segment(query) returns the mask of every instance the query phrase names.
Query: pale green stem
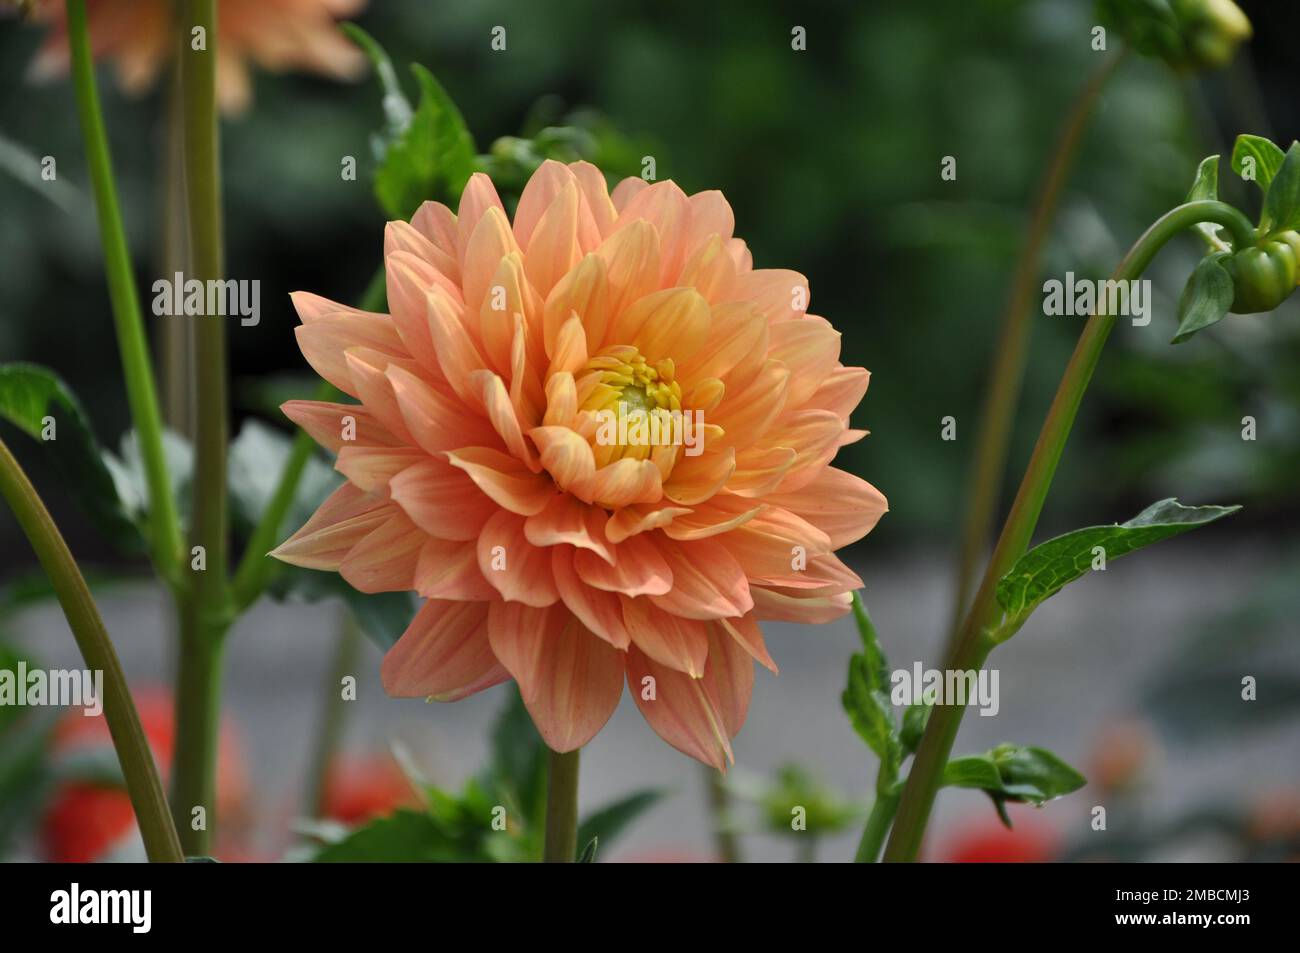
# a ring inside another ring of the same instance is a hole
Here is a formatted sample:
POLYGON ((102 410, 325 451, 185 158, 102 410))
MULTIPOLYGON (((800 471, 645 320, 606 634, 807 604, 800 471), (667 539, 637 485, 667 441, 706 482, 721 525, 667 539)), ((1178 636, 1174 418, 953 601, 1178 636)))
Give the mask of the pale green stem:
MULTIPOLYGON (((207 854, 216 824, 216 768, 222 646, 232 615, 227 598, 227 449, 226 317, 207 314, 194 318, 196 417, 193 547, 202 547, 204 569, 192 568, 193 594, 182 607, 179 674, 176 687, 177 739, 173 773, 173 809, 178 819, 193 817, 196 808, 204 808, 206 824, 185 823, 180 830, 188 854, 207 854)), ((200 29, 205 49, 182 45, 179 58, 183 112, 182 135, 192 277, 204 282, 223 278, 223 251, 218 134, 215 83, 217 34, 214 0, 186 0, 179 5, 179 30, 192 37, 200 29)))
MULTIPOLYGON (((985 629, 994 621, 996 584, 1026 549, 1034 531, 1062 453, 1085 392, 1117 316, 1098 313, 1089 318, 1064 373, 1013 504, 957 642, 947 660, 947 670, 979 670, 992 648, 985 629)), ((964 705, 935 705, 903 791, 899 808, 885 853, 885 861, 910 861, 916 859, 939 784, 964 714, 964 705)), ((1202 221, 1222 225, 1230 231, 1238 248, 1252 244, 1255 238, 1253 227, 1239 211, 1219 201, 1196 201, 1179 206, 1158 219, 1132 247, 1112 276, 1117 281, 1138 279, 1162 246, 1176 235, 1202 221)))
POLYGON ((183 862, 184 856, 169 813, 160 778, 119 660, 95 603, 82 574, 38 494, 4 443, 0 440, 0 490, 32 546, 53 587, 88 669, 103 674, 103 711, 150 862, 183 862))
POLYGON ((543 861, 550 863, 573 863, 577 858, 578 792, 580 749, 565 753, 559 753, 548 749, 547 797, 543 853, 543 861))
POLYGON ((1097 100, 1123 56, 1123 51, 1106 59, 1082 89, 1068 112, 1035 203, 1011 283, 1011 292, 994 350, 985 399, 974 444, 959 551, 949 647, 954 644, 969 600, 978 562, 984 553, 1003 480, 1013 420, 1020 393, 1031 327, 1031 309, 1042 252, 1066 181, 1097 100))
POLYGON ((126 241, 97 90, 88 32, 85 0, 67 0, 67 25, 74 89, 97 213, 111 303, 130 410, 139 445, 148 493, 151 556, 159 574, 174 587, 181 580, 182 536, 163 451, 161 418, 152 373, 152 366, 126 241))

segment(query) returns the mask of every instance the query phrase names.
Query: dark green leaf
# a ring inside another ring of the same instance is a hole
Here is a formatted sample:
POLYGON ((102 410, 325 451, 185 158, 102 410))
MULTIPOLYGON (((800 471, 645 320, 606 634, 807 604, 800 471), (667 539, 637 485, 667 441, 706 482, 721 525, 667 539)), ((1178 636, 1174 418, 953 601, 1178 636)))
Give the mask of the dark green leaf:
POLYGON ((921 740, 933 709, 932 701, 926 700, 908 706, 904 711, 899 739, 904 755, 909 755, 915 752, 921 740))
POLYGON ((1267 192, 1264 205, 1264 217, 1271 233, 1295 229, 1300 226, 1300 142, 1293 142, 1267 192))
POLYGON ((387 125, 387 137, 381 138, 377 158, 381 157, 389 142, 403 132, 411 122, 414 111, 401 86, 390 58, 380 44, 364 30, 352 23, 345 23, 340 25, 345 34, 360 46, 373 65, 382 90, 382 105, 387 125))
POLYGON ((598 844, 598 839, 593 837, 582 850, 577 858, 577 863, 594 863, 598 844))
POLYGON ((1231 275, 1222 264, 1231 256, 1227 253, 1220 252, 1203 257, 1189 278, 1179 302, 1179 328, 1171 343, 1176 344, 1184 342, 1201 330, 1217 322, 1227 315, 1234 299, 1234 283, 1231 275))
POLYGON ((466 844, 442 823, 429 814, 401 808, 389 816, 371 821, 337 842, 323 847, 313 859, 318 863, 347 862, 452 862, 482 858, 466 853, 466 844))
POLYGON ((850 658, 847 687, 842 695, 842 704, 854 728, 881 761, 888 782, 894 777, 902 757, 889 689, 888 663, 880 646, 875 627, 858 595, 853 593, 853 608, 864 650, 850 658))
POLYGON ((414 63, 412 69, 420 88, 419 104, 409 124, 388 146, 375 174, 375 194, 382 208, 392 218, 409 219, 425 200, 435 199, 450 200, 459 195, 475 168, 475 149, 473 140, 458 109, 430 72, 414 63))
MULTIPOLYGON (((1218 196, 1218 173, 1220 156, 1216 154, 1203 160, 1198 168, 1195 180, 1186 197, 1187 202, 1203 200, 1216 200, 1218 196)), ((1209 223, 1201 223, 1196 226, 1197 230, 1208 244, 1213 248, 1223 248, 1218 235, 1219 226, 1209 223)))
POLYGON ((1271 184, 1283 163, 1285 155, 1279 147, 1266 138, 1242 133, 1236 140, 1231 157, 1231 168, 1239 177, 1256 182, 1264 194, 1268 193, 1271 184))
POLYGON ((999 581, 996 595, 1007 617, 993 637, 999 642, 1009 637, 1040 603, 1089 571, 1098 556, 1109 562, 1136 550, 1207 524, 1239 510, 1239 506, 1185 507, 1172 498, 1155 503, 1126 523, 1080 529, 1049 540, 1031 549, 999 581))
POLYGON ((121 498, 103 451, 92 431, 88 417, 77 398, 58 376, 46 368, 26 363, 0 364, 0 416, 16 425, 44 447, 76 501, 107 539, 125 553, 135 555, 145 552, 144 538, 121 498), (53 439, 45 439, 47 417, 52 420, 53 439))
POLYGON ((982 754, 951 759, 945 767, 942 785, 985 790, 998 801, 1026 802, 1036 806, 1075 791, 1087 782, 1082 775, 1050 751, 1037 747, 1002 744, 982 754))
POLYGON ((668 793, 662 789, 645 789, 605 805, 590 813, 581 821, 578 832, 578 843, 595 842, 598 838, 602 844, 608 845, 632 824, 638 818, 662 799, 668 793))

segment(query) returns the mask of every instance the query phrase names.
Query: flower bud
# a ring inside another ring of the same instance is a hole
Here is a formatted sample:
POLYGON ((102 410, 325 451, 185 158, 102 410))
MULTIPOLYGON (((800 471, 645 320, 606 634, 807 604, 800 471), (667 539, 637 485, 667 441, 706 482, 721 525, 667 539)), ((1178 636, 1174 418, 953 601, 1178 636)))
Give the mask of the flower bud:
POLYGON ((1252 27, 1244 12, 1231 0, 1173 0, 1172 6, 1182 29, 1186 51, 1185 65, 1204 68, 1218 68, 1230 62, 1240 44, 1252 36, 1252 27))
POLYGON ((1234 281, 1234 299, 1230 310, 1238 315, 1273 311, 1295 290, 1297 283, 1297 268, 1300 261, 1300 232, 1285 231, 1276 234, 1256 245, 1242 249, 1223 262, 1234 281))

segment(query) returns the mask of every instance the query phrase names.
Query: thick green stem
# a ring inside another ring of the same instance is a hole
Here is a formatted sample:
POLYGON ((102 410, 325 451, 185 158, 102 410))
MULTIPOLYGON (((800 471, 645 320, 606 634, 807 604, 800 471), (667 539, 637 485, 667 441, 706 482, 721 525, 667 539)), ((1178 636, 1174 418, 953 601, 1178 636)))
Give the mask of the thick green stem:
MULTIPOLYGON (((177 740, 173 772, 174 808, 178 816, 189 816, 195 807, 205 807, 208 822, 201 831, 186 823, 181 832, 188 854, 207 853, 215 821, 214 799, 222 642, 232 614, 227 601, 227 454, 228 430, 225 317, 217 313, 194 317, 196 437, 191 572, 195 584, 181 607, 182 629, 177 695, 177 740)), ((183 107, 182 141, 192 277, 204 282, 222 279, 223 254, 215 75, 217 33, 214 0, 187 0, 180 4, 180 29, 204 43, 181 46, 178 63, 183 107)))
POLYGON ((891 792, 877 795, 863 832, 855 857, 855 863, 874 863, 877 859, 894 818, 898 806, 900 793, 896 790, 891 792))
POLYGON ((702 765, 708 796, 710 819, 712 825, 714 842, 719 861, 725 863, 741 863, 739 843, 730 818, 731 797, 722 774, 711 765, 702 765))
POLYGON ((88 669, 103 674, 103 710, 149 860, 153 862, 182 862, 184 858, 176 830, 170 818, 162 784, 116 652, 82 574, 38 494, 6 446, 0 440, 0 490, 32 546, 55 591, 88 669))
MULTIPOLYGON (((166 95, 167 104, 164 128, 163 172, 161 186, 162 241, 158 256, 162 275, 169 281, 177 274, 189 271, 189 261, 184 174, 183 123, 182 94, 179 71, 173 68, 166 95)), ((187 439, 193 438, 193 394, 190 388, 193 354, 191 322, 182 315, 164 318, 158 323, 155 340, 158 346, 158 377, 161 382, 163 415, 166 426, 187 439)), ((179 61, 181 46, 188 43, 188 36, 182 37, 177 30, 176 57, 179 61)))
POLYGON ((1030 318, 1041 255, 1070 170, 1098 98, 1123 56, 1122 52, 1106 59, 1079 93, 1067 115, 1039 191, 1013 275, 1009 300, 993 353, 993 359, 976 439, 966 496, 966 507, 959 550, 949 647, 958 637, 961 620, 968 604, 978 562, 984 552, 1003 479, 1013 419, 1020 392, 1032 322, 1030 318))
MULTIPOLYGON (((996 583, 1025 551, 1032 536, 1079 406, 1117 316, 1098 312, 1088 320, 1062 378, 1015 499, 977 593, 946 663, 948 670, 979 670, 992 649, 985 628, 994 620, 996 583)), ((964 705, 936 705, 909 774, 885 854, 885 861, 910 861, 916 858, 943 771, 964 715, 964 705)), ((1196 201, 1179 206, 1158 219, 1132 247, 1111 278, 1115 280, 1137 280, 1162 246, 1177 234, 1201 222, 1220 224, 1230 231, 1238 248, 1254 242, 1254 228, 1238 210, 1218 201, 1196 201)))
POLYGON ((106 273, 131 416, 138 438, 149 498, 151 555, 158 572, 170 585, 178 584, 182 562, 182 537, 175 501, 172 497, 162 442, 162 426, 149 352, 122 221, 95 78, 87 24, 85 0, 67 0, 67 27, 71 54, 73 83, 97 212, 106 273))
POLYGON ((559 753, 548 749, 547 797, 543 854, 543 861, 550 863, 572 863, 577 859, 578 791, 580 749, 565 753, 559 753))

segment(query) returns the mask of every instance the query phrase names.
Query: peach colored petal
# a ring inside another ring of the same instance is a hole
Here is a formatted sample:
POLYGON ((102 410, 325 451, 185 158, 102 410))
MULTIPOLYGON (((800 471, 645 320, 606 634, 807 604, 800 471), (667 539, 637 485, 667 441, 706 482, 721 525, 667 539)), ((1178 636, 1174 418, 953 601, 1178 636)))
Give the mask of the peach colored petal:
POLYGON ((482 173, 474 173, 468 181, 462 195, 457 215, 457 233, 456 244, 458 261, 463 265, 473 231, 487 212, 493 208, 504 211, 501 201, 490 178, 482 173))
POLYGON ((377 527, 387 521, 394 508, 388 503, 345 483, 332 493, 302 527, 270 554, 281 561, 305 568, 336 571, 349 551, 377 527))
POLYGON ((515 410, 510 400, 506 387, 499 376, 489 371, 475 371, 471 376, 471 384, 479 389, 481 407, 509 454, 522 461, 534 472, 539 472, 541 467, 530 445, 525 439, 515 410))
MULTIPOLYGON (((613 231, 618 212, 610 198, 604 174, 594 165, 584 160, 568 164, 573 173, 585 203, 589 211, 600 238, 607 236, 613 231)), ((584 241, 586 236, 580 236, 584 241)))
POLYGON ((739 390, 750 381, 764 365, 768 349, 769 327, 764 316, 744 302, 736 302, 714 307, 709 335, 701 349, 688 361, 681 362, 683 381, 692 382, 700 379, 717 378, 725 380, 731 390, 739 390))
POLYGON ((502 509, 493 515, 484 526, 478 540, 477 550, 478 564, 483 576, 505 599, 540 608, 554 604, 559 598, 551 568, 551 557, 547 549, 535 546, 526 539, 524 518, 502 509))
POLYGON ((566 544, 592 552, 611 565, 616 561, 605 535, 605 528, 608 518, 604 510, 585 504, 566 494, 557 494, 541 513, 528 517, 525 523, 525 536, 534 546, 545 547, 566 544))
MULTIPOLYGON (((607 308, 608 320, 612 320, 634 303, 657 289, 660 266, 659 236, 652 225, 644 221, 638 220, 618 229, 595 252, 606 264, 607 308)), ((627 343, 612 340, 608 330, 602 343, 609 344, 627 343)))
POLYGON ((481 218, 471 234, 462 263, 462 292, 465 306, 469 314, 478 314, 486 297, 494 276, 503 258, 519 252, 508 220, 503 210, 491 206, 481 218))
POLYGON ((591 502, 592 498, 586 491, 595 476, 595 460, 590 444, 568 427, 554 426, 532 428, 529 434, 539 451, 541 465, 551 476, 560 489, 573 493, 585 502, 591 502))
POLYGON ((803 518, 826 534, 832 548, 837 549, 855 542, 870 532, 888 508, 887 500, 875 487, 856 476, 828 466, 797 492, 772 494, 764 499, 803 518))
POLYGON ((476 399, 470 380, 470 375, 477 370, 485 369, 487 362, 461 322, 454 303, 444 294, 434 288, 426 297, 427 315, 431 333, 440 368, 457 395, 468 404, 473 405, 476 399))
POLYGON ((715 451, 708 448, 707 441, 705 451, 696 457, 685 456, 677 462, 669 479, 664 485, 664 495, 676 503, 687 506, 692 506, 710 499, 730 480, 736 469, 736 453, 733 447, 715 451))
POLYGON ((344 353, 349 349, 365 348, 392 358, 410 358, 390 319, 376 320, 339 313, 317 317, 295 329, 295 335, 304 356, 315 371, 323 378, 350 396, 358 398, 344 353))
POLYGON ((498 662, 491 648, 488 635, 488 605, 484 603, 439 601, 435 599, 425 603, 396 644, 385 654, 381 667, 381 678, 386 692, 393 697, 426 697, 440 701, 456 701, 508 679, 509 674, 498 662))
POLYGON ((728 762, 734 760, 729 738, 724 726, 720 703, 698 679, 684 675, 653 660, 633 646, 627 652, 626 666, 628 688, 644 718, 661 738, 680 751, 719 770, 725 770, 728 762))
POLYGON ((750 582, 790 595, 833 595, 861 588, 863 584, 862 579, 833 554, 809 557, 802 568, 788 567, 781 573, 768 576, 751 575, 750 582))
POLYGON ((832 621, 848 613, 851 607, 851 594, 845 593, 828 596, 797 597, 775 592, 765 587, 754 585, 750 590, 754 603, 755 614, 759 619, 816 624, 832 621))
POLYGON ((739 618, 726 618, 717 620, 711 624, 733 639, 755 660, 777 675, 778 669, 768 651, 760 628, 753 612, 739 618))
POLYGON ((677 516, 665 525, 664 532, 670 538, 680 540, 695 540, 723 534, 742 525, 762 511, 765 504, 748 499, 724 494, 717 494, 687 513, 677 516))
POLYGON ((728 392, 708 421, 722 428, 724 433, 721 443, 725 446, 745 447, 757 443, 771 442, 774 438, 768 431, 787 405, 788 384, 791 379, 790 371, 778 361, 769 360, 746 387, 728 392))
POLYGON ((453 541, 426 537, 418 557, 414 578, 414 588, 421 597, 461 601, 485 602, 497 598, 497 592, 488 582, 479 568, 476 543, 472 541, 453 541))
POLYGON ((567 321, 562 324, 554 342, 551 361, 547 373, 547 379, 556 374, 563 373, 575 374, 585 366, 588 360, 586 333, 580 318, 576 313, 572 313, 567 321))
POLYGON ((573 374, 566 372, 558 372, 549 378, 546 384, 546 408, 543 420, 544 426, 560 426, 567 427, 572 424, 578 408, 577 392, 573 374))
POLYGON ((463 541, 477 539, 482 526, 498 509, 497 505, 477 487, 468 475, 439 458, 433 458, 404 470, 390 481, 389 490, 393 501, 428 535, 443 539, 463 541))
POLYGON ((727 482, 727 491, 750 498, 764 499, 776 489, 795 462, 797 454, 794 449, 786 447, 764 448, 748 447, 736 453, 736 470, 727 482))
POLYGON ((556 354, 556 341, 562 326, 574 315, 578 316, 584 329, 587 351, 598 350, 604 340, 609 319, 608 288, 605 262, 598 254, 588 254, 555 285, 546 299, 543 311, 544 350, 548 358, 556 354))
POLYGON ((582 256, 579 238, 580 199, 576 183, 571 179, 561 189, 541 216, 524 256, 525 270, 531 283, 541 295, 547 296, 562 278, 575 266, 582 256))
POLYGON ((552 548, 552 569, 557 590, 563 602, 588 629, 618 649, 626 649, 630 642, 630 636, 624 623, 622 605, 618 594, 590 587, 579 577, 574 566, 576 551, 569 547, 557 546, 552 548))
POLYGON ((659 608, 645 598, 629 598, 624 596, 620 598, 623 608, 624 623, 635 647, 660 664, 694 678, 703 677, 708 653, 707 625, 703 622, 681 618, 659 608))
POLYGON ((635 505, 622 508, 612 515, 606 527, 606 535, 612 543, 620 543, 637 534, 668 525, 677 517, 691 512, 690 508, 667 505, 655 506, 635 505))
POLYGON ((660 608, 682 618, 704 620, 745 615, 753 606, 744 568, 723 545, 711 538, 684 542, 661 540, 658 547, 672 574, 672 587, 667 593, 651 596, 651 601, 660 608))
POLYGON ((650 364, 668 358, 678 361, 688 361, 702 346, 708 334, 710 314, 707 302, 694 288, 670 288, 642 297, 616 317, 609 333, 612 341, 636 346, 650 364))
POLYGON ((659 595, 669 592, 673 585, 673 576, 656 542, 648 534, 632 537, 618 544, 611 560, 588 549, 574 554, 574 568, 584 583, 600 590, 619 593, 631 597, 643 595, 659 595))
POLYGON ((715 701, 725 731, 729 737, 734 737, 744 724, 751 698, 754 679, 754 663, 745 647, 715 625, 709 627, 708 642, 708 658, 703 682, 706 690, 715 701))
POLYGON ((801 407, 839 364, 840 334, 825 322, 810 318, 801 320, 779 321, 770 325, 770 344, 769 359, 779 360, 789 372, 787 388, 787 407, 801 407))
POLYGON ((693 287, 710 303, 719 303, 725 300, 734 284, 736 272, 734 263, 727 253, 723 241, 715 235, 710 237, 692 253, 685 263, 678 281, 679 285, 693 287))
POLYGON ((807 279, 799 273, 784 269, 760 269, 738 273, 733 292, 735 298, 749 302, 770 321, 774 322, 803 317, 809 301, 807 279))
POLYGON ((735 223, 733 209, 719 190, 708 190, 693 194, 689 198, 691 221, 687 242, 690 247, 697 247, 711 237, 716 236, 723 241, 732 239, 735 223))
POLYGON ((340 564, 339 573, 356 590, 367 593, 409 590, 413 588, 413 578, 424 536, 402 510, 394 509, 386 520, 368 534, 350 550, 340 564))
POLYGON ((845 432, 842 421, 832 412, 819 410, 805 410, 785 415, 764 439, 763 444, 794 449, 797 453, 794 461, 778 486, 779 491, 788 492, 800 489, 816 477, 833 458, 840 445, 840 438, 845 432))
POLYGON ((570 614, 561 608, 538 610, 513 604, 493 603, 489 613, 489 636, 493 652, 518 683, 523 701, 548 747, 557 752, 574 751, 588 742, 606 723, 621 699, 625 655, 588 631, 570 614))
POLYGON ((820 384, 803 406, 808 409, 823 409, 833 412, 847 424, 850 414, 858 405, 867 391, 870 375, 868 371, 862 368, 841 366, 832 371, 820 384))
POLYGON ((458 399, 441 391, 399 365, 390 365, 385 372, 403 422, 415 444, 428 453, 436 455, 445 451, 495 442, 495 432, 487 420, 476 414, 471 414, 458 399))
POLYGON ((522 462, 499 451, 483 447, 471 447, 445 453, 446 458, 452 465, 465 471, 480 489, 501 506, 512 512, 526 516, 541 512, 549 502, 555 491, 552 481, 544 474, 533 473, 522 462))
POLYGON ((396 447, 369 447, 350 445, 341 448, 334 467, 346 477, 348 481, 365 492, 386 496, 389 481, 404 469, 429 458, 426 453, 418 448, 396 447))
POLYGON ((512 346, 516 325, 516 314, 526 319, 539 309, 539 299, 528 283, 524 273, 522 256, 517 250, 500 259, 479 311, 480 331, 485 355, 497 371, 508 376, 512 368, 512 346))
POLYGON ((348 443, 370 446, 401 446, 401 441, 386 430, 362 405, 303 400, 292 400, 281 405, 281 409, 289 419, 304 429, 320 446, 335 452, 348 443))
POLYGON ((633 197, 648 186, 648 182, 636 177, 629 177, 620 181, 611 192, 611 201, 617 212, 621 212, 633 197))
POLYGON ((720 542, 744 567, 747 574, 754 577, 783 577, 789 575, 797 563, 831 552, 830 540, 821 530, 794 514, 769 504, 762 512, 743 525, 720 538, 720 542))
POLYGON ((632 220, 643 219, 653 225, 660 239, 660 267, 659 282, 661 287, 669 287, 676 284, 686 256, 686 228, 691 216, 689 200, 674 181, 665 180, 651 184, 633 195, 620 212, 617 226, 624 227, 632 220))
POLYGON ((658 469, 652 461, 623 458, 598 470, 586 485, 575 491, 581 497, 611 509, 638 503, 656 503, 663 494, 662 482, 658 469))
POLYGON ((432 368, 438 366, 427 319, 425 296, 433 284, 433 268, 413 255, 399 252, 388 255, 385 262, 387 296, 393 322, 404 348, 422 366, 432 368))
POLYGON ((345 361, 352 383, 352 392, 384 428, 407 445, 411 445, 415 442, 407 427, 387 372, 393 365, 413 373, 414 365, 410 363, 400 363, 381 352, 366 348, 351 348, 345 354, 345 361))
POLYGON ((432 263, 447 276, 458 282, 460 278, 457 242, 457 216, 446 206, 434 201, 425 201, 415 213, 410 224, 434 245, 443 257, 432 259, 432 263))

